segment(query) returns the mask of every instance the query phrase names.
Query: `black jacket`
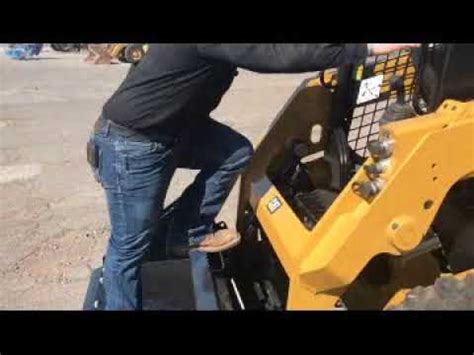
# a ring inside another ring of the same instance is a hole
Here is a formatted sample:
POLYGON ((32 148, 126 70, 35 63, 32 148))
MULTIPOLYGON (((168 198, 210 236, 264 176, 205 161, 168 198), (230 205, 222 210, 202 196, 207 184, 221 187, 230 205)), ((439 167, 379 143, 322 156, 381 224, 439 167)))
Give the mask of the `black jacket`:
POLYGON ((367 55, 366 45, 360 44, 151 44, 147 53, 138 65, 132 67, 121 85, 104 106, 103 111, 104 117, 129 128, 146 132, 155 131, 174 136, 179 135, 185 127, 189 128, 201 119, 205 119, 218 105, 222 97, 229 88, 237 72, 238 67, 261 73, 297 73, 317 71, 360 60, 367 55))

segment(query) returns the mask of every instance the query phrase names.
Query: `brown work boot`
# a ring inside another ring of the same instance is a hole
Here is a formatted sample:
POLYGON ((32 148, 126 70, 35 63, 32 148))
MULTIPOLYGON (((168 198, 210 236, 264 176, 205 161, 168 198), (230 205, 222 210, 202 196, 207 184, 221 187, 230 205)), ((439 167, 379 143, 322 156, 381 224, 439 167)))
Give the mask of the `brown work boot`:
POLYGON ((199 242, 193 249, 201 252, 210 253, 216 253, 224 251, 232 248, 236 246, 240 243, 241 239, 240 235, 237 231, 233 230, 226 229, 222 229, 206 235, 199 242))

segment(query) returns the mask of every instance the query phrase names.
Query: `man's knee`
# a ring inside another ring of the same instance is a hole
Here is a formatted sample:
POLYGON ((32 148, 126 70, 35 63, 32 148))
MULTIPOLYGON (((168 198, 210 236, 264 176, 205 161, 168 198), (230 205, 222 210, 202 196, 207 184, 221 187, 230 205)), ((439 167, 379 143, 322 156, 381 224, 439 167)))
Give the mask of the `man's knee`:
POLYGON ((231 162, 229 162, 232 167, 239 172, 245 169, 249 164, 254 153, 254 149, 252 143, 248 139, 243 136, 241 136, 232 156, 231 162))
POLYGON ((242 158, 248 161, 251 159, 254 153, 254 149, 252 144, 246 137, 242 137, 242 143, 241 150, 242 158))

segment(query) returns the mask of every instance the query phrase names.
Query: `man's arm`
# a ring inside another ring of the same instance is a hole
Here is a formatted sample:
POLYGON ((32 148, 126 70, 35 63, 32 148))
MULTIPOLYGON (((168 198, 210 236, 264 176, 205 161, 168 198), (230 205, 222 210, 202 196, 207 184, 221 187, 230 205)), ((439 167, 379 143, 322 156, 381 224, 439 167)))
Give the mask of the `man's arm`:
POLYGON ((343 64, 357 62, 365 58, 368 54, 367 44, 198 44, 198 49, 201 56, 205 58, 223 61, 248 70, 263 73, 298 73, 316 71, 327 69, 339 66, 343 64))

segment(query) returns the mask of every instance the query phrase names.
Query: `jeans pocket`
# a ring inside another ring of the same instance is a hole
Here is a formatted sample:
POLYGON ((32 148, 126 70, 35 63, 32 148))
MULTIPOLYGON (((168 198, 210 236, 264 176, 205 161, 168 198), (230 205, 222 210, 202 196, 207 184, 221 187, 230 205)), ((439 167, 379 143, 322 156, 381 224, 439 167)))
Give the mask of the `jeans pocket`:
POLYGON ((124 154, 125 162, 125 171, 130 174, 140 174, 147 175, 156 173, 164 169, 167 164, 169 164, 172 153, 172 149, 147 149, 135 148, 133 153, 129 152, 124 154))
POLYGON ((97 151, 97 162, 95 165, 95 176, 104 189, 114 189, 119 188, 120 178, 123 168, 123 166, 117 158, 117 154, 114 141, 95 134, 94 140, 97 151))
POLYGON ((131 157, 135 156, 139 157, 150 154, 154 153, 158 153, 167 151, 170 147, 164 144, 159 142, 149 141, 144 141, 127 140, 123 141, 120 141, 119 150, 126 155, 131 157))
POLYGON ((163 164, 165 164, 173 151, 172 147, 166 145, 162 143, 150 141, 149 142, 139 141, 132 141, 128 140, 120 143, 119 150, 125 165, 124 171, 130 174, 144 174, 151 173, 154 171, 160 170, 163 164))

